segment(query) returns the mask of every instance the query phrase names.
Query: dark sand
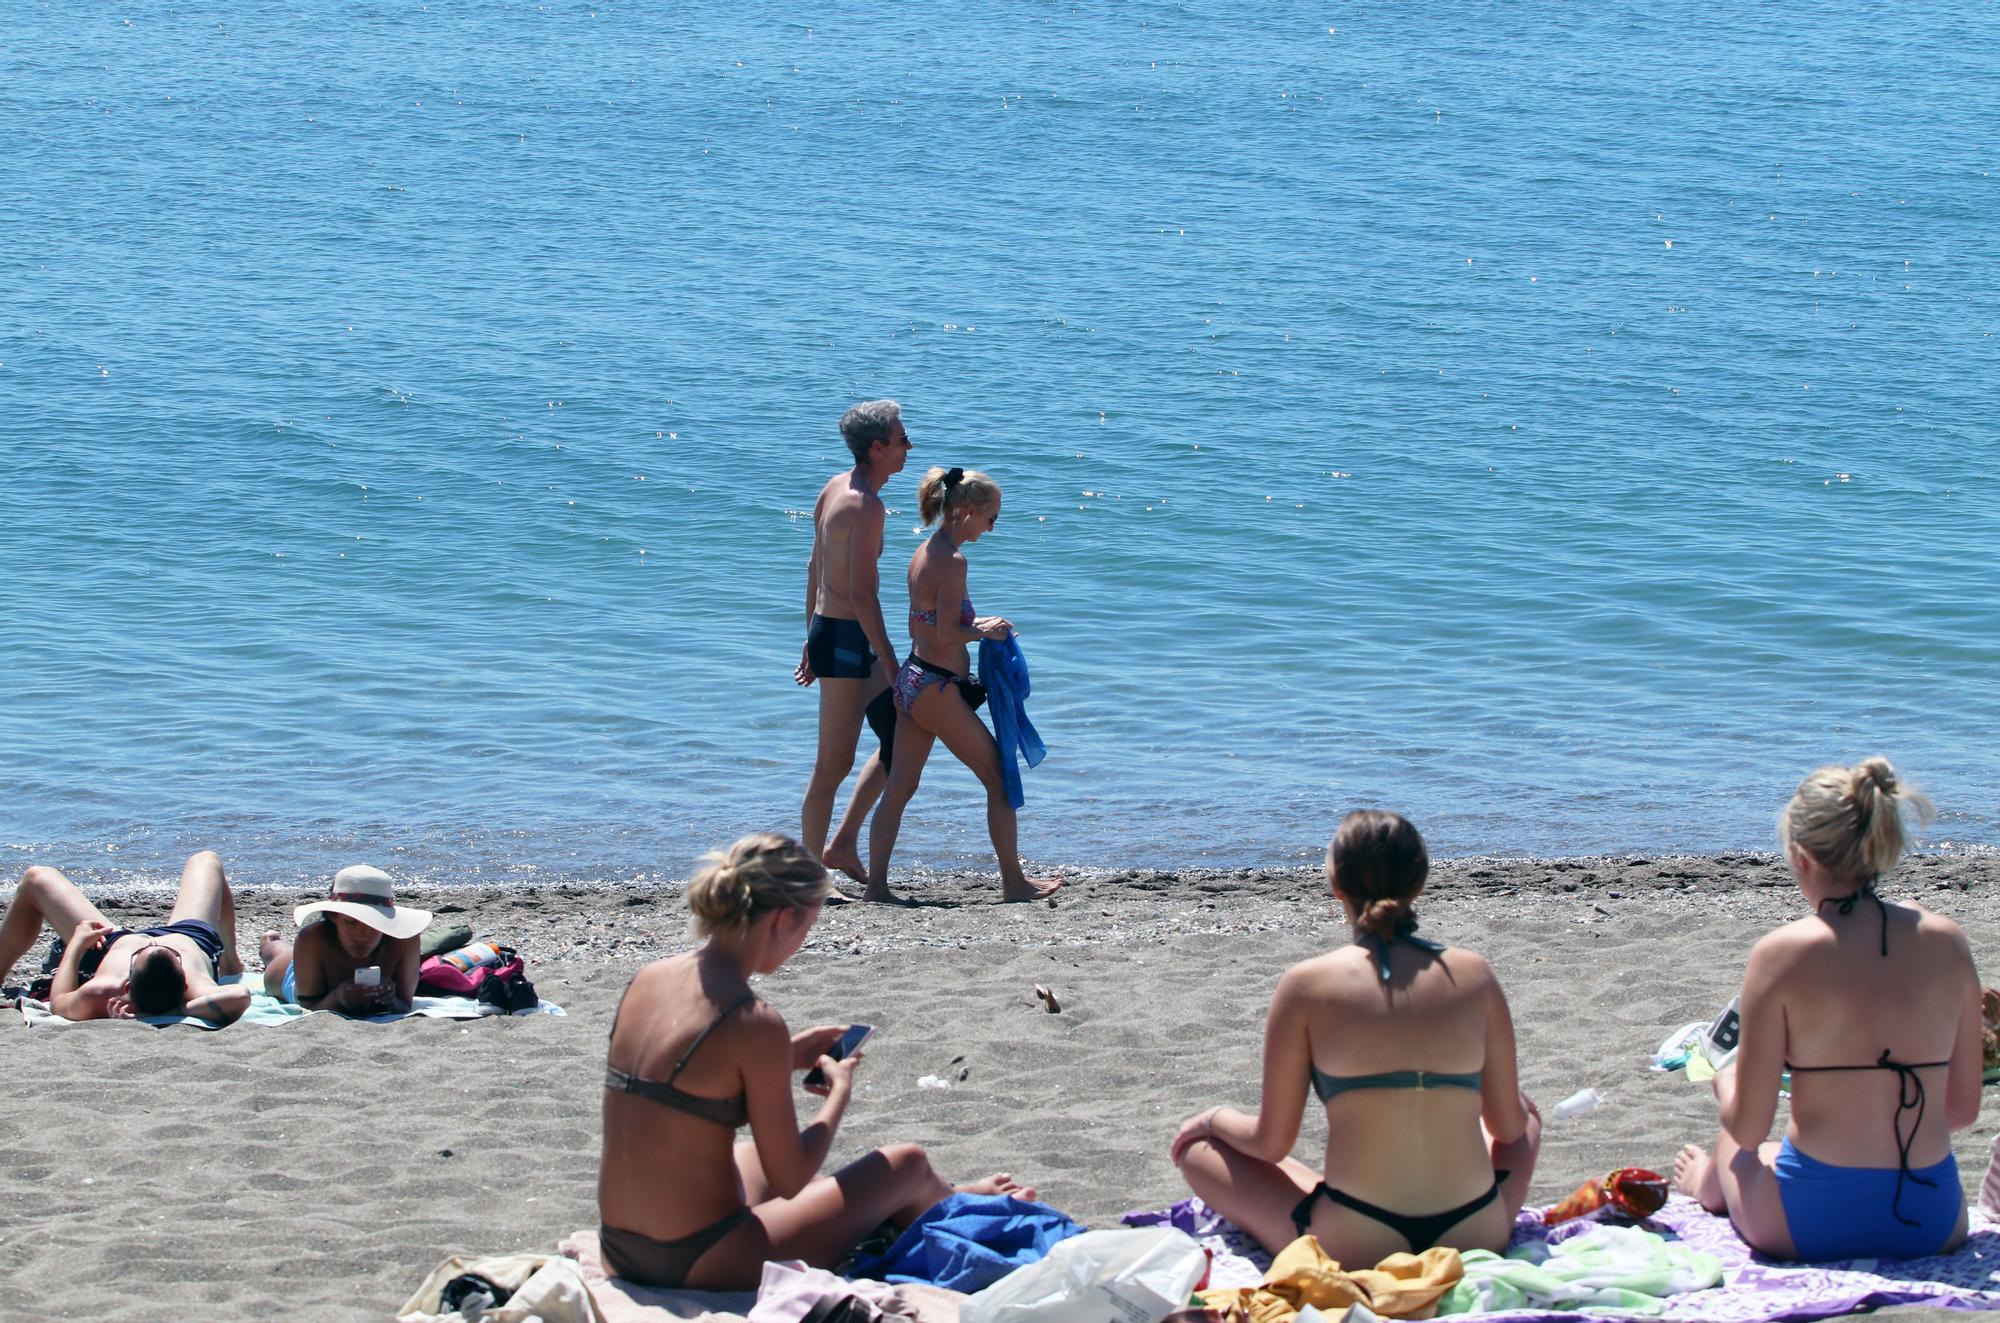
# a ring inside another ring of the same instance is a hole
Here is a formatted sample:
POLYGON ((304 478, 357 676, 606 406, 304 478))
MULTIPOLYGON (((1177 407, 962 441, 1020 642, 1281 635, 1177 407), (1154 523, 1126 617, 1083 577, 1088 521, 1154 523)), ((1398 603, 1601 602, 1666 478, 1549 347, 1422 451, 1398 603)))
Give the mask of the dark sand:
MULTIPOLYGON (((566 1006, 569 1017, 362 1026, 332 1017, 213 1033, 104 1023, 29 1031, 11 1010, 0 1025, 6 1106, 0 1110, 0 1318, 384 1320, 447 1254, 544 1249, 594 1221, 599 1099, 605 1037, 619 992, 639 964, 689 947, 678 890, 599 886, 411 890, 405 898, 520 948, 544 997, 566 1006)), ((833 1162, 889 1141, 918 1140, 953 1177, 1007 1169, 1039 1184, 1044 1199, 1096 1226, 1184 1194, 1164 1149, 1179 1120, 1213 1102, 1255 1105, 1262 1018, 1275 976, 1287 964, 1345 939, 1315 870, 1074 873, 1057 906, 997 906, 994 878, 918 880, 925 909, 829 908, 806 949, 761 989, 795 1026, 862 1019, 878 1026, 833 1162), (1056 990, 1063 1011, 1049 1015, 1032 992, 1038 982, 1056 990), (950 1091, 919 1089, 923 1075, 950 1078, 950 1091)), ((1774 857, 1441 861, 1421 910, 1425 934, 1483 951, 1500 970, 1516 1016, 1524 1086, 1546 1107, 1587 1084, 1606 1097, 1598 1112, 1548 1127, 1533 1197, 1544 1202, 1619 1164, 1669 1170, 1680 1143, 1713 1137, 1714 1107, 1707 1089, 1646 1070, 1652 1048, 1674 1026, 1710 1016, 1735 992, 1750 943, 1803 904, 1774 857)), ((2000 945, 1999 860, 1928 857, 1909 860, 1885 889, 1960 919, 1981 954, 2000 945)), ((238 878, 243 955, 256 967, 256 935, 310 896, 238 878)), ((1976 1190, 1992 1135, 1991 1113, 1956 1139, 1968 1186, 1976 1190)), ((114 920, 163 912, 171 879, 105 907, 114 920)), ((1298 1151, 1312 1161, 1325 1141, 1311 1107, 1298 1151)))

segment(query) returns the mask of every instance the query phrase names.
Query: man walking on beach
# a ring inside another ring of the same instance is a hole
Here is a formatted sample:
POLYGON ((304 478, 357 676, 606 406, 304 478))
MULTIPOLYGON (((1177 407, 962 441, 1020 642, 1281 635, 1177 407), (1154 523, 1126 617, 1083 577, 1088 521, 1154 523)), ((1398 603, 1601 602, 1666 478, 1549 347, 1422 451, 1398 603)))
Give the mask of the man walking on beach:
POLYGON ((217 976, 242 973, 243 966, 236 954, 235 907, 218 856, 205 850, 189 857, 168 923, 131 931, 114 926, 67 877, 51 867, 31 866, 24 873, 0 922, 0 978, 33 947, 45 923, 55 931, 62 950, 49 995, 53 1013, 72 1020, 187 1014, 224 1026, 238 1019, 250 1006, 250 993, 239 985, 220 985, 217 976))
POLYGON ((879 599, 879 563, 886 511, 878 491, 904 466, 911 448, 896 400, 881 399, 855 405, 842 416, 838 428, 855 460, 853 468, 828 480, 814 505, 814 543, 808 566, 806 605, 808 633, 794 677, 800 685, 820 684, 818 754, 802 807, 801 843, 829 868, 836 868, 865 883, 866 873, 858 852, 859 829, 885 786, 888 757, 892 754, 895 711, 889 689, 896 662, 879 599), (875 730, 881 750, 869 758, 833 842, 825 838, 836 792, 852 767, 856 743, 864 720, 875 730))

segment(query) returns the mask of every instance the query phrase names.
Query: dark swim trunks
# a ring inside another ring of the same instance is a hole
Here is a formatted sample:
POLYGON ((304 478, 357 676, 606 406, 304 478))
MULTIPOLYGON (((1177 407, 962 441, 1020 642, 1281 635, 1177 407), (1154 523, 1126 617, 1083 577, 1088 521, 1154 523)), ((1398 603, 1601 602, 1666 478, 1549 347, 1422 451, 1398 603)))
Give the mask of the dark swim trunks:
MULTIPOLYGON (((99 945, 80 956, 78 973, 81 980, 87 980, 95 976, 109 947, 120 938, 135 935, 154 937, 179 936, 192 940, 209 961, 212 969, 216 966, 223 951, 223 944, 218 930, 204 920, 184 919, 171 923, 134 930, 113 929, 99 945)), ((53 969, 60 963, 66 946, 64 939, 57 937, 53 943, 47 968, 53 969)))
POLYGON ((822 679, 865 679, 870 675, 875 658, 860 621, 814 615, 807 641, 807 659, 815 675, 822 679))
MULTIPOLYGON (((807 641, 807 660, 816 677, 840 679, 868 678, 871 674, 875 656, 858 621, 815 614, 807 641)), ((893 751, 896 708, 888 688, 873 699, 866 710, 867 720, 880 745, 880 759, 885 769, 890 765, 893 751)))

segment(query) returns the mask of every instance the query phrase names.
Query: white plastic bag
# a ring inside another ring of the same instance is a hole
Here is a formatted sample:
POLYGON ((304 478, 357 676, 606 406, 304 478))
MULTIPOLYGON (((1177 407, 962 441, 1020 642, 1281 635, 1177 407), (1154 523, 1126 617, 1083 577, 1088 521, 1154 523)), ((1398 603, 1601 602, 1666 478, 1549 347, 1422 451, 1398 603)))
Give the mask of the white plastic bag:
POLYGON ((1205 1270, 1207 1254, 1191 1236, 1170 1226, 1132 1229, 1091 1231, 1058 1243, 1044 1259, 1021 1268, 962 1302, 960 1323, 1159 1323, 1167 1314, 1183 1306, 1205 1270))

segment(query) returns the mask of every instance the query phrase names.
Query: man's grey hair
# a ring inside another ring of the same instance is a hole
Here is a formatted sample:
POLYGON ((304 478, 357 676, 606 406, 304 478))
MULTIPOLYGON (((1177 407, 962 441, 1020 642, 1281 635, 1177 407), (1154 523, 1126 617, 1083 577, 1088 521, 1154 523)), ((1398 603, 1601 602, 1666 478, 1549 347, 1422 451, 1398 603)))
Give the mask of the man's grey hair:
POLYGON ((839 429, 844 441, 858 462, 865 461, 874 442, 888 440, 900 418, 900 404, 894 399, 877 399, 856 404, 844 413, 839 422, 839 429))

